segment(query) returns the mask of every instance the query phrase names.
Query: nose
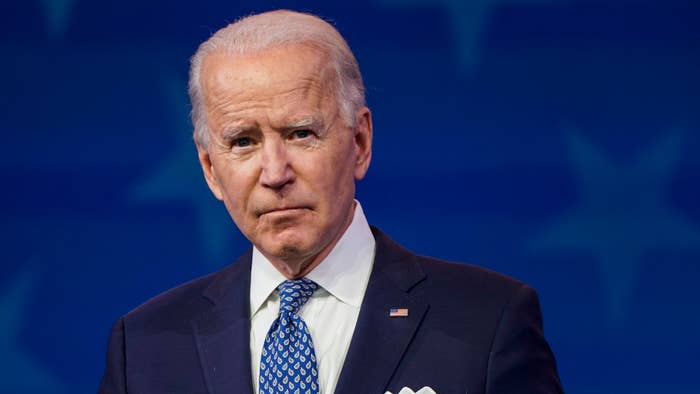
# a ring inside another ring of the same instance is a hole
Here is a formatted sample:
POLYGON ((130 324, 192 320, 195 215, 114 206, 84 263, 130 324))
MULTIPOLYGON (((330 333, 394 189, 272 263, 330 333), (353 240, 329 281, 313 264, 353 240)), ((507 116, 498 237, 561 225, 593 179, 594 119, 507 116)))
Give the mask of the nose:
POLYGON ((289 160, 289 153, 283 141, 269 139, 263 143, 262 151, 261 166, 260 183, 264 186, 273 189, 281 189, 293 182, 295 176, 289 160))

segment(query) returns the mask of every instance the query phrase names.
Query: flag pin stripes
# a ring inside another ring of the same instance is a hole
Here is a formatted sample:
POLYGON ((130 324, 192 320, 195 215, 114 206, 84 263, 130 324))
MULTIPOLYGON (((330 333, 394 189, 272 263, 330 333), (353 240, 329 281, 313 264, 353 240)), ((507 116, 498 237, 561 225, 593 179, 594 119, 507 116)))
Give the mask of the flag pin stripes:
POLYGON ((389 316, 392 317, 407 317, 408 315, 408 309, 406 308, 391 308, 389 312, 389 316))

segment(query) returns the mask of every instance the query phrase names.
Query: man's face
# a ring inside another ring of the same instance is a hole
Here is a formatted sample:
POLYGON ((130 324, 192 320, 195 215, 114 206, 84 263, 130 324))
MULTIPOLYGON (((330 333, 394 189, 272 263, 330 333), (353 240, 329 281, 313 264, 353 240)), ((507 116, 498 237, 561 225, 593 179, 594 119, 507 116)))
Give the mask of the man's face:
POLYGON ((212 53, 204 61, 201 77, 205 111, 210 134, 209 149, 198 146, 199 156, 209 187, 217 198, 223 201, 235 223, 247 238, 287 277, 295 277, 305 274, 326 255, 350 223, 353 214, 354 182, 365 175, 371 156, 371 118, 368 108, 363 108, 355 114, 357 123, 355 128, 349 127, 339 111, 335 86, 334 71, 320 52, 305 46, 290 45, 243 57, 220 53, 212 53))

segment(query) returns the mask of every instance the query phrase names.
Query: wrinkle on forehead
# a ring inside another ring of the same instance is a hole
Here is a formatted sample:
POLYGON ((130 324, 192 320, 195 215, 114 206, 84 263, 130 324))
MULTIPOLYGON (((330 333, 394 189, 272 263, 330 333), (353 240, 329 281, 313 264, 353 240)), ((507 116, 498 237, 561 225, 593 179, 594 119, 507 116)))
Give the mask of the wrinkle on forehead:
POLYGON ((294 122, 317 116, 328 103, 327 96, 318 88, 308 84, 282 91, 277 94, 263 95, 255 95, 251 97, 240 97, 246 94, 230 94, 224 91, 219 94, 213 93, 211 99, 205 103, 209 109, 207 113, 208 118, 214 129, 218 130, 222 126, 231 127, 237 125, 247 128, 258 128, 257 122, 261 121, 268 124, 274 128, 283 128, 294 122))
POLYGON ((247 112, 261 110, 276 118, 285 114, 285 107, 299 103, 304 103, 316 110, 328 105, 337 105, 333 89, 336 85, 334 68, 328 64, 327 56, 319 51, 297 45, 268 50, 255 55, 231 55, 223 52, 211 54, 205 61, 201 76, 204 95, 204 102, 208 121, 213 127, 228 121, 234 122, 242 120, 247 112))

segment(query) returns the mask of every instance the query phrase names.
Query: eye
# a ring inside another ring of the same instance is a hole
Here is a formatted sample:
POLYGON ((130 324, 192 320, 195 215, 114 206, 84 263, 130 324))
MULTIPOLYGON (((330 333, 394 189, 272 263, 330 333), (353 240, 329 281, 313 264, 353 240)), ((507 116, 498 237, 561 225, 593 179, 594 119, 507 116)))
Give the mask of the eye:
POLYGON ((249 137, 241 137, 236 139, 232 142, 233 147, 247 147, 251 145, 252 145, 252 139, 249 137))
POLYGON ((293 133, 293 137, 300 139, 306 138, 310 136, 311 135, 311 131, 309 130, 304 129, 300 130, 295 130, 293 133))

